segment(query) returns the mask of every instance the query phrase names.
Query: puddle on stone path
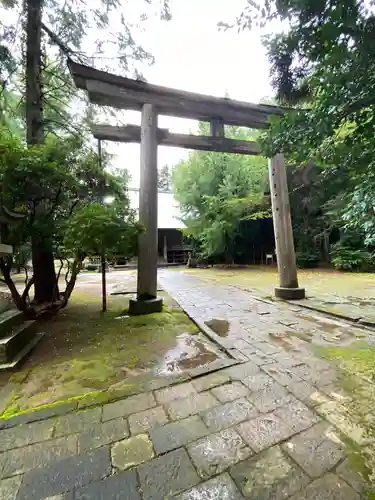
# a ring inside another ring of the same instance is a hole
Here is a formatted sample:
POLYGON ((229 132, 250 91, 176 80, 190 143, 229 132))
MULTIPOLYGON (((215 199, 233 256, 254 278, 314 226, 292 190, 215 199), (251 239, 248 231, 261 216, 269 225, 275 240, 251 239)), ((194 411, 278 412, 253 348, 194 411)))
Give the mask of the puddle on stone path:
POLYGON ((229 332, 230 323, 227 320, 214 318, 214 319, 207 321, 205 321, 205 325, 212 329, 216 334, 222 337, 227 337, 229 332))
POLYGON ((163 376, 188 370, 198 367, 203 366, 216 360, 220 357, 220 354, 199 335, 192 335, 188 333, 183 333, 176 338, 177 343, 174 347, 167 351, 160 365, 156 366, 156 373, 163 376))
POLYGON ((289 331, 287 332, 271 332, 267 335, 269 335, 269 342, 273 345, 277 347, 281 347, 288 351, 299 351, 298 347, 294 346, 292 342, 292 337, 295 337, 306 342, 311 343, 313 335, 307 332, 299 332, 289 331))
MULTIPOLYGON (((327 343, 342 344, 347 344, 360 339, 366 338, 368 334, 356 328, 351 324, 318 317, 314 315, 299 315, 299 317, 313 323, 315 327, 313 332, 311 334, 311 339, 308 341, 312 342, 314 337, 320 335, 320 339, 327 343)), ((303 332, 306 333, 310 336, 310 332, 303 332)), ((315 339, 320 343, 318 337, 315 339)))
POLYGON ((305 320, 313 323, 319 328, 321 328, 328 332, 330 332, 334 333, 337 329, 342 328, 349 328, 349 325, 347 325, 343 323, 341 324, 332 320, 326 319, 321 318, 317 316, 311 315, 300 314, 298 317, 305 320))
POLYGON ((308 343, 312 343, 313 338, 313 334, 312 332, 302 331, 297 331, 292 333, 293 336, 299 338, 299 339, 308 343))
POLYGON ((342 346, 351 344, 351 342, 365 338, 367 334, 352 328, 348 325, 333 325, 329 324, 328 326, 322 321, 320 325, 310 331, 306 330, 296 330, 284 332, 270 332, 268 341, 275 346, 284 348, 286 351, 299 350, 293 345, 292 338, 294 337, 305 342, 320 345, 331 344, 340 345, 342 346), (345 326, 345 329, 341 328, 345 326))
POLYGON ((289 341, 290 335, 286 332, 274 333, 276 332, 271 332, 267 335, 269 335, 269 343, 275 346, 276 347, 281 347, 288 351, 291 351, 295 349, 291 342, 289 341))

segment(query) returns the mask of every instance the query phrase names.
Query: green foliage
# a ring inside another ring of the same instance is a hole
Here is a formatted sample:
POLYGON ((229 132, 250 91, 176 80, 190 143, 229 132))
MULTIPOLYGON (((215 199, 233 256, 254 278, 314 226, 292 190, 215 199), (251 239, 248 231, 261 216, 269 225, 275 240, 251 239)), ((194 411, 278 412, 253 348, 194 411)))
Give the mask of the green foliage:
POLYGON ((358 234, 348 233, 343 235, 343 236, 339 242, 332 246, 331 257, 331 261, 336 269, 344 271, 368 271, 373 267, 374 259, 373 255, 367 250, 363 248, 363 241, 358 234))
POLYGON ((86 264, 85 269, 88 271, 96 271, 98 270, 98 266, 94 264, 88 263, 90 264, 86 264))
POLYGON ((160 170, 158 173, 158 189, 161 191, 170 191, 171 189, 172 179, 172 175, 171 170, 168 165, 164 165, 160 170))
MULTIPOLYGON (((98 160, 92 152, 84 153, 84 138, 93 115, 92 109, 74 86, 66 65, 67 57, 102 69, 137 73, 136 63, 140 61, 153 63, 152 55, 140 46, 134 35, 134 25, 157 13, 164 19, 169 19, 168 0, 142 2, 140 11, 119 0, 103 0, 97 3, 68 0, 42 0, 36 1, 2 0, 0 10, 7 8, 13 9, 12 15, 1 17, 0 74, 2 90, 0 98, 0 127, 8 130, 11 136, 16 135, 23 140, 26 134, 28 144, 47 144, 40 148, 31 148, 27 151, 10 136, 7 144, 0 140, 5 156, 3 163, 4 169, 0 173, 2 186, 9 186, 2 195, 5 203, 11 206, 20 205, 27 207, 27 216, 18 232, 13 230, 8 238, 17 240, 20 247, 31 240, 34 275, 35 302, 42 304, 57 301, 59 294, 53 261, 52 249, 61 258, 67 249, 62 242, 66 224, 76 210, 107 195, 118 194, 119 179, 111 178, 98 168, 98 160), (81 140, 71 135, 79 133, 81 140), (26 115, 26 127, 22 121, 26 115)), ((3 259, 0 268, 19 308, 24 306, 28 291, 27 286, 21 300, 18 291, 10 279, 9 266, 3 259)), ((82 256, 86 250, 76 249, 71 277, 64 300, 69 297, 77 275, 82 265, 82 256)), ((108 212, 100 217, 112 227, 113 218, 108 212)), ((85 249, 88 242, 81 240, 85 249)), ((99 218, 96 212, 93 222, 99 218)))
MULTIPOLYGON (((85 148, 83 136, 69 136, 59 139, 51 135, 44 145, 28 147, 18 138, 0 129, 0 202, 10 209, 21 211, 26 215, 21 222, 8 227, 7 242, 13 245, 17 254, 30 247, 30 242, 33 236, 43 242, 48 241, 52 243, 55 259, 69 259, 67 288, 63 295, 63 305, 65 305, 74 287, 76 277, 86 256, 99 255, 104 249, 108 256, 120 252, 132 257, 136 249, 136 237, 139 231, 134 212, 130 208, 126 188, 126 176, 117 176, 110 174, 104 169, 105 157, 100 165, 96 152, 85 148), (111 205, 103 205, 103 200, 110 197, 112 201, 111 205)), ((22 300, 10 278, 10 270, 12 262, 2 258, 0 262, 0 269, 18 307, 26 309, 26 295, 22 300)))
MULTIPOLYGON (((77 131, 82 128, 82 121, 87 122, 91 120, 91 110, 74 85, 66 65, 67 56, 82 63, 121 73, 130 73, 140 77, 137 66, 139 62, 153 64, 153 55, 141 46, 135 34, 135 26, 140 25, 148 19, 156 16, 167 21, 170 17, 168 0, 147 0, 143 2, 114 0, 102 0, 98 2, 78 2, 74 0, 42 0, 42 59, 41 63, 44 111, 44 127, 46 132, 56 133, 77 131)), ((27 85, 25 79, 25 39, 26 16, 28 8, 32 7, 32 2, 17 0, 1 0, 0 5, 0 13, 11 9, 11 15, 7 13, 0 19, 0 92, 1 112, 14 113, 13 101, 2 97, 4 87, 18 98, 17 115, 24 117, 24 97, 27 85)))
POLYGON ((374 111, 375 95, 375 12, 373 2, 363 2, 359 0, 333 0, 329 2, 310 0, 275 0, 266 3, 250 2, 237 20, 241 28, 248 28, 257 23, 264 24, 277 19, 283 21, 283 32, 274 32, 265 40, 271 65, 271 72, 278 99, 293 105, 299 102, 299 109, 289 109, 284 118, 273 120, 270 129, 262 138, 263 151, 269 155, 282 150, 289 159, 298 163, 313 161, 322 166, 322 189, 329 214, 327 225, 363 231, 364 239, 361 248, 353 249, 353 266, 350 258, 351 250, 340 250, 342 259, 336 261, 339 267, 360 267, 367 258, 365 245, 373 245, 375 241, 375 230, 373 200, 375 169, 375 115, 374 111))
MULTIPOLYGON (((234 240, 238 233, 240 220, 263 217, 269 214, 269 208, 264 196, 264 190, 266 174, 266 160, 261 157, 243 156, 224 153, 200 153, 196 152, 190 154, 188 160, 180 162, 173 170, 173 191, 180 204, 184 222, 187 227, 187 233, 199 242, 204 257, 223 254, 228 262, 232 261, 234 240)), ((249 131, 236 127, 230 127, 227 132, 229 137, 244 138, 249 138, 249 131)), ((200 124, 200 132, 203 136, 208 133, 206 125, 200 124)))
POLYGON ((296 258, 297 266, 301 268, 313 268, 317 267, 320 261, 320 253, 314 246, 304 250, 296 250, 296 258))
POLYGON ((375 214, 374 210, 375 192, 375 175, 370 171, 366 181, 361 182, 355 187, 347 198, 347 202, 341 212, 342 218, 345 224, 344 228, 362 232, 364 235, 364 244, 374 246, 375 242, 375 214))
MULTIPOLYGON (((362 78, 361 70, 368 64, 375 51, 373 41, 374 29, 373 6, 359 0, 333 0, 329 2, 312 0, 272 0, 265 3, 253 1, 248 2, 244 11, 237 20, 241 29, 250 28, 255 24, 266 24, 277 19, 283 22, 283 29, 278 32, 273 31, 265 40, 270 59, 274 86, 278 92, 278 98, 293 100, 313 94, 316 81, 311 81, 326 64, 327 72, 332 69, 331 81, 346 80, 349 72, 355 70, 355 61, 361 63, 359 78, 362 78)), ((352 80, 348 88, 342 87, 343 95, 353 94, 358 84, 358 80, 352 80)), ((347 101, 347 107, 351 107, 352 102, 347 101)), ((371 70, 366 78, 372 78, 371 70)), ((356 97, 360 98, 359 93, 355 91, 356 97)), ((336 115, 336 109, 331 112, 336 115)))
POLYGON ((119 204, 104 205, 99 203, 92 203, 89 205, 85 205, 75 211, 66 224, 64 233, 63 244, 66 251, 70 251, 74 254, 81 251, 86 256, 96 256, 105 251, 107 257, 112 257, 117 254, 128 257, 132 257, 136 252, 135 246, 140 228, 135 220, 135 212, 127 207, 119 204))
MULTIPOLYGON (((134 1, 126 2, 119 0, 102 0, 96 4, 88 2, 77 2, 73 0, 43 0, 43 22, 53 30, 54 37, 47 37, 46 49, 49 53, 56 52, 56 43, 63 50, 62 56, 69 54, 78 58, 84 62, 102 66, 107 68, 112 64, 121 67, 122 71, 128 72, 135 69, 134 64, 139 61, 153 62, 153 56, 139 44, 134 33, 134 26, 156 16, 164 20, 169 20, 171 16, 168 0, 146 0, 140 3, 134 1), (91 52, 84 52, 83 47, 91 52), (89 37, 90 43, 85 45, 89 37)), ((6 48, 12 44, 10 51, 11 55, 21 56, 14 53, 14 46, 21 44, 22 26, 4 23, 3 27, 5 35, 2 39, 6 48)), ((10 8, 14 10, 15 20, 19 16, 23 16, 27 3, 20 0, 2 0, 0 8, 10 8)))

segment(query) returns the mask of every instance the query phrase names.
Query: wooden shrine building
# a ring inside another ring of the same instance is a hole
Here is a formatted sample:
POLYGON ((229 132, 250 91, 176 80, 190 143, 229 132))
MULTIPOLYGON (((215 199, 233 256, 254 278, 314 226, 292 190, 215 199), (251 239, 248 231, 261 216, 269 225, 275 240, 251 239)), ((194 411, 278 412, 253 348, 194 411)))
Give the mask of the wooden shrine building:
MULTIPOLYGON (((122 127, 98 124, 93 127, 93 133, 96 138, 104 140, 141 143, 141 162, 139 204, 139 221, 145 228, 139 240, 137 291, 137 299, 131 301, 129 312, 135 314, 160 311, 162 307, 162 299, 157 297, 157 259, 158 255, 157 240, 157 146, 164 145, 199 150, 254 155, 260 154, 259 145, 255 142, 230 139, 225 137, 224 124, 263 129, 268 128, 270 116, 282 116, 286 111, 276 106, 251 104, 226 98, 220 98, 163 87, 123 77, 69 61, 69 68, 77 87, 86 91, 91 103, 121 109, 141 111, 141 127, 130 125, 122 127), (158 114, 210 122, 210 136, 198 136, 172 133, 167 130, 158 128, 158 114)), ((283 154, 278 154, 269 160, 269 177, 279 277, 279 286, 275 288, 275 296, 286 299, 299 299, 305 297, 305 291, 298 284, 286 173, 283 154)))

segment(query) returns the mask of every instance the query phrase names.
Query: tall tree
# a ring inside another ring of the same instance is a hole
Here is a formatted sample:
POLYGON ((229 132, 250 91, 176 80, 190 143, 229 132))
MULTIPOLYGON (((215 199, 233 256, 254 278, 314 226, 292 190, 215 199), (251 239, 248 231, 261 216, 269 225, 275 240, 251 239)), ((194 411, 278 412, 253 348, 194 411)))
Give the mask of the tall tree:
MULTIPOLYGON (((59 61, 60 76, 66 73, 65 60, 67 55, 85 62, 95 59, 103 69, 110 66, 111 59, 108 55, 108 47, 115 45, 117 49, 115 57, 117 66, 126 71, 135 70, 135 62, 144 60, 152 62, 152 56, 137 43, 133 35, 133 22, 128 20, 134 18, 129 10, 125 13, 123 9, 124 3, 119 0, 103 0, 97 5, 88 4, 84 1, 68 0, 27 0, 23 2, 15 0, 2 0, 2 5, 19 12, 24 18, 26 48, 25 71, 25 104, 27 143, 31 146, 42 144, 45 138, 45 116, 43 110, 45 100, 46 62, 49 53, 55 54, 59 61), (87 45, 87 37, 90 27, 94 27, 99 31, 106 31, 106 37, 100 36, 94 37, 87 45), (120 19, 121 29, 112 31, 108 29, 114 18, 120 19), (42 32, 46 32, 48 36, 43 42, 42 32), (85 53, 85 46, 90 46, 90 53, 85 53), (46 24, 53 26, 53 32, 46 24), (56 52, 56 44, 61 50, 56 52)), ((41 229, 32 234, 32 256, 35 284, 35 299, 36 303, 55 302, 59 296, 58 284, 54 264, 52 242, 49 236, 41 229)), ((21 61, 23 34, 18 31, 16 24, 8 26, 2 26, 6 34, 8 30, 11 35, 2 37, 0 48, 0 71, 6 74, 6 80, 10 78, 17 62, 21 61), (9 47, 13 44, 13 53, 9 47)), ((162 18, 169 18, 168 2, 164 0, 159 3, 162 18)), ((41 212, 48 210, 41 203, 37 208, 41 212)), ((147 0, 145 4, 147 8, 151 2, 147 0)), ((143 12, 141 19, 146 17, 143 12)))
POLYGON ((162 191, 169 191, 171 188, 172 175, 170 167, 167 165, 165 165, 159 170, 158 175, 158 189, 162 191))
POLYGON ((256 2, 247 2, 247 7, 237 20, 241 28, 251 27, 255 23, 270 23, 276 19, 284 21, 283 32, 274 32, 265 40, 271 65, 272 80, 279 99, 292 104, 308 99, 300 109, 288 112, 284 118, 273 122, 263 141, 264 151, 269 155, 281 151, 298 163, 312 160, 324 167, 322 187, 327 193, 330 211, 336 224, 349 228, 358 228, 359 220, 366 241, 372 242, 373 211, 368 209, 371 202, 369 196, 375 187, 375 43, 375 10, 373 2, 364 2, 360 0, 333 0, 329 2, 309 0, 274 0, 261 5, 256 2))
MULTIPOLYGON (((42 0, 27 0, 26 9, 26 71, 25 76, 26 88, 25 111, 27 135, 27 142, 29 146, 44 144, 43 88, 42 83, 42 48, 41 44, 42 28, 42 0)), ((33 231, 31 241, 35 293, 34 300, 39 304, 58 301, 59 296, 58 282, 56 276, 51 235, 45 232, 33 231)), ((41 204, 35 209, 45 212, 48 208, 41 204)))

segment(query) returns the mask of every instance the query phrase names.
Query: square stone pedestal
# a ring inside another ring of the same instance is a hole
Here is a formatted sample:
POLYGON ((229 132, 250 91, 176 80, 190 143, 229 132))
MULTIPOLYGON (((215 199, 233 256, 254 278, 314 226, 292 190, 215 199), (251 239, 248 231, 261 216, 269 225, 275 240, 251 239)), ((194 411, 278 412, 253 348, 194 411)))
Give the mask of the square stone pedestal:
POLYGON ((142 298, 130 299, 129 304, 129 315, 138 315, 149 314, 158 312, 162 312, 163 305, 163 301, 161 297, 155 297, 151 298, 142 298))
POLYGON ((305 289, 303 288, 292 288, 276 287, 275 290, 275 296, 282 299, 287 300, 295 300, 304 299, 305 297, 305 289))

